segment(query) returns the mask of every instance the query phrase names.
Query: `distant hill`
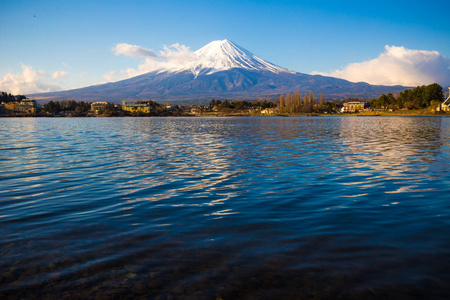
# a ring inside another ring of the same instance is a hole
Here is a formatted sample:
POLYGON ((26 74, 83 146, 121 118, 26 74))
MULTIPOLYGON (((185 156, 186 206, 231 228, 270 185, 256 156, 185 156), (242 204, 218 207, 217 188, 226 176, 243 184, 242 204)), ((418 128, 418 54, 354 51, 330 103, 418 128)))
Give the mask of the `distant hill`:
POLYGON ((272 64, 260 58, 248 51, 227 40, 213 42, 195 52, 197 59, 168 69, 163 69, 120 81, 71 90, 29 95, 31 97, 59 100, 64 99, 70 99, 90 101, 101 100, 111 101, 151 99, 158 101, 177 103, 182 102, 205 102, 213 98, 224 99, 266 99, 278 97, 279 93, 289 93, 294 91, 307 92, 311 90, 316 94, 323 93, 327 98, 358 97, 376 97, 383 93, 405 90, 406 87, 398 86, 375 86, 364 83, 354 83, 341 79, 317 75, 311 75, 295 72, 272 64))

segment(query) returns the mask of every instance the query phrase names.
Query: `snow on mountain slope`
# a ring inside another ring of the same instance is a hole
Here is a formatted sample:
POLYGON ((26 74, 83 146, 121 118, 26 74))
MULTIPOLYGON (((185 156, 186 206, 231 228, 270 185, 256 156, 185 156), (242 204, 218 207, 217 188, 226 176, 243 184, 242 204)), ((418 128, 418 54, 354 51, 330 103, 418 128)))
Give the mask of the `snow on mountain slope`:
POLYGON ((195 56, 195 60, 186 62, 187 63, 176 66, 173 66, 169 69, 162 70, 160 71, 179 72, 189 70, 196 76, 201 75, 209 75, 221 71, 228 70, 234 68, 238 68, 256 71, 269 71, 275 73, 280 73, 284 72, 291 73, 296 73, 270 63, 262 59, 243 48, 226 39, 211 42, 202 48, 194 52, 195 56))

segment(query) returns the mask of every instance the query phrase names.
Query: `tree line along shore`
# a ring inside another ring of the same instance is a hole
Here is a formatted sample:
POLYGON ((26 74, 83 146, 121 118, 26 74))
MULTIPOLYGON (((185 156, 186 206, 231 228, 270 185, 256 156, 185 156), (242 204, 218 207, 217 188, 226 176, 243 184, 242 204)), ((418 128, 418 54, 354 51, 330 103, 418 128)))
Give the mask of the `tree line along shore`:
POLYGON ((326 101, 324 94, 319 94, 318 100, 312 91, 303 94, 297 91, 280 95, 278 99, 260 101, 228 100, 213 99, 206 105, 189 105, 191 106, 158 103, 152 100, 132 101, 124 101, 120 104, 115 104, 104 101, 91 102, 70 100, 52 101, 39 105, 34 99, 28 99, 23 95, 13 95, 1 91, 0 98, 0 117, 20 117, 24 116, 47 117, 74 117, 125 116, 236 116, 281 115, 285 116, 294 115, 340 115, 344 114, 363 115, 449 115, 449 104, 450 96, 446 99, 442 86, 436 83, 428 85, 420 86, 394 94, 384 94, 374 99, 346 98, 336 101, 326 101))

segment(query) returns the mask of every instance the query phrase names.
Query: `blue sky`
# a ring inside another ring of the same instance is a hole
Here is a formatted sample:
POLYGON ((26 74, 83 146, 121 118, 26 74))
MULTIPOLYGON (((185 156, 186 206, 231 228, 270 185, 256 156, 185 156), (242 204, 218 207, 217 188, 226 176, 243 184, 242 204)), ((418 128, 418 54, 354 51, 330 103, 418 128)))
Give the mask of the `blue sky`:
POLYGON ((405 75, 423 69, 423 61, 434 60, 427 74, 409 80, 424 81, 433 71, 442 75, 428 80, 440 80, 442 84, 450 84, 448 72, 450 52, 450 3, 446 1, 280 1, 137 1, 54 1, 0 0, 0 90, 27 93, 48 90, 76 88, 108 81, 104 74, 138 67, 142 58, 115 54, 112 50, 117 43, 125 43, 159 51, 165 46, 177 43, 188 46, 194 51, 214 40, 228 39, 270 62, 298 72, 331 75, 355 81, 381 80, 382 75, 369 77, 389 69, 405 68, 404 73, 395 71, 390 83, 400 80, 405 75), (416 65, 408 70, 406 59, 414 60, 416 65), (424 49, 428 52, 410 52, 424 49), (402 60, 399 64, 397 60, 399 55, 402 60))

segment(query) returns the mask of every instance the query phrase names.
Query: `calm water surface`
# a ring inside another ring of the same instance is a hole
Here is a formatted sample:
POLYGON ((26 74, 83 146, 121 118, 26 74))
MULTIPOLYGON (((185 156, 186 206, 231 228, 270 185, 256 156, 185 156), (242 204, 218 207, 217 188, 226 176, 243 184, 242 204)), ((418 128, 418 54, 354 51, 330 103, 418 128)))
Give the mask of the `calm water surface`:
POLYGON ((450 118, 340 118, 2 118, 0 125, 0 298, 37 298, 60 299, 68 298, 215 299, 388 299, 442 299, 450 296, 450 118))

